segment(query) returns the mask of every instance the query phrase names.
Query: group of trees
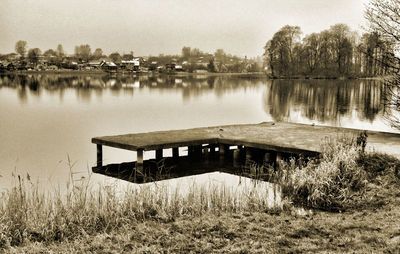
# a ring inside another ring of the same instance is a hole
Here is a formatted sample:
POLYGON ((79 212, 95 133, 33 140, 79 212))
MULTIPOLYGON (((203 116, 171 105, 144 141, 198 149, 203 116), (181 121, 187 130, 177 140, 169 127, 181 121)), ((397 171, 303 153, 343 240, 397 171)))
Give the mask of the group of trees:
MULTIPOLYGON (((58 65, 65 59, 66 55, 64 51, 63 47, 60 43, 56 49, 49 49, 43 52, 38 48, 34 48, 27 50, 27 42, 22 40, 15 43, 15 52, 19 55, 22 62, 28 61, 34 65, 38 63, 40 58, 43 57, 48 63, 58 65)), ((88 62, 94 60, 98 60, 102 58, 110 58, 110 60, 118 63, 122 60, 130 60, 134 59, 133 51, 127 54, 122 55, 117 52, 113 52, 108 56, 104 54, 102 48, 96 48, 92 54, 90 45, 86 44, 75 46, 74 55, 68 57, 77 62, 88 62)))
POLYGON ((74 56, 80 61, 83 61, 88 62, 92 60, 99 60, 99 59, 108 57, 110 60, 116 63, 120 63, 123 60, 133 60, 134 58, 134 54, 132 50, 130 53, 121 55, 119 52, 114 52, 112 53, 108 56, 103 54, 103 50, 100 48, 96 48, 94 52, 92 54, 90 46, 87 44, 83 44, 85 45, 80 45, 75 47, 75 52, 74 56))
MULTIPOLYGON (((184 63, 184 69, 190 72, 201 69, 211 72, 234 72, 238 73, 245 72, 253 72, 262 71, 262 58, 247 59, 247 57, 243 58, 225 53, 224 49, 217 49, 214 54, 204 52, 197 48, 183 47, 180 55, 167 55, 161 54, 158 56, 151 56, 147 59, 149 63, 155 62, 159 65, 163 66, 167 64, 174 63, 180 64, 184 63)), ((65 61, 69 62, 73 61, 78 63, 82 63, 104 59, 111 61, 117 64, 124 60, 126 61, 134 59, 134 52, 121 54, 118 52, 114 52, 107 56, 103 52, 102 48, 96 48, 93 53, 89 44, 84 44, 75 46, 73 55, 67 56, 60 43, 56 49, 49 49, 43 52, 39 48, 35 48, 27 50, 27 42, 20 40, 15 45, 15 51, 20 57, 19 66, 29 63, 35 66, 44 59, 48 64, 53 65, 62 66, 65 61)))
MULTIPOLYGON (((15 47, 15 51, 20 57, 20 59, 24 61, 25 59, 29 62, 35 65, 39 62, 40 57, 42 56, 42 51, 38 48, 32 48, 28 50, 27 49, 27 42, 22 40, 16 42, 15 47)), ((49 58, 53 57, 61 61, 65 55, 63 48, 61 44, 59 44, 56 50, 51 49, 47 50, 43 53, 44 58, 49 58)))
POLYGON ((204 52, 196 48, 187 47, 183 47, 180 59, 184 61, 188 62, 189 68, 202 68, 206 69, 211 72, 234 72, 238 73, 245 72, 256 72, 262 70, 262 62, 257 60, 257 58, 253 59, 247 59, 247 57, 243 58, 229 54, 225 53, 224 49, 217 49, 213 54, 204 52), (203 65, 198 64, 200 58, 203 65))
POLYGON ((389 112, 388 117, 394 127, 400 129, 400 48, 400 0, 371 0, 365 11, 365 17, 369 22, 371 31, 379 36, 382 40, 391 44, 391 50, 383 52, 383 58, 374 60, 380 62, 378 63, 388 69, 390 76, 385 79, 385 83, 384 96, 386 105, 392 110, 389 112))
POLYGON ((301 39, 301 29, 297 26, 285 26, 275 33, 272 39, 267 42, 264 55, 265 61, 273 76, 286 76, 305 75, 331 77, 350 76, 371 76, 384 75, 389 72, 388 66, 382 64, 393 50, 393 44, 374 31, 364 34, 360 37, 356 32, 350 30, 348 26, 344 24, 337 24, 330 27, 330 29, 308 35, 301 39))
POLYGON ((393 126, 400 129, 400 6, 400 0, 370 0, 366 7, 365 17, 369 23, 369 30, 361 36, 350 30, 348 26, 343 24, 337 24, 319 33, 313 33, 301 39, 301 29, 297 26, 285 26, 275 33, 272 39, 267 42, 265 46, 264 61, 273 76, 288 77, 298 75, 331 77, 367 76, 385 76, 384 83, 384 95, 385 103, 388 109, 387 116, 393 126))

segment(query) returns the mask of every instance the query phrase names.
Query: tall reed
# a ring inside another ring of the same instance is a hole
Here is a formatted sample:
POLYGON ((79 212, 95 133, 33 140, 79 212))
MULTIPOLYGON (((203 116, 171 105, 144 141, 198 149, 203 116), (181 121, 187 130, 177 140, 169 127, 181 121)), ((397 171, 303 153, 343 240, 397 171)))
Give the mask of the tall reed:
POLYGON ((36 183, 32 183, 30 179, 17 175, 14 187, 2 193, 0 197, 0 249, 9 246, 20 245, 32 241, 41 241, 50 242, 71 239, 84 235, 90 235, 102 232, 108 232, 122 228, 131 228, 137 223, 147 220, 155 220, 168 222, 182 216, 197 216, 205 213, 240 212, 250 212, 274 210, 279 208, 272 207, 267 201, 268 189, 254 182, 239 190, 220 184, 201 185, 193 183, 186 193, 182 193, 178 188, 150 185, 126 189, 121 193, 115 185, 107 186, 94 186, 89 179, 77 181, 71 180, 68 184, 65 192, 59 190, 41 191, 36 183))

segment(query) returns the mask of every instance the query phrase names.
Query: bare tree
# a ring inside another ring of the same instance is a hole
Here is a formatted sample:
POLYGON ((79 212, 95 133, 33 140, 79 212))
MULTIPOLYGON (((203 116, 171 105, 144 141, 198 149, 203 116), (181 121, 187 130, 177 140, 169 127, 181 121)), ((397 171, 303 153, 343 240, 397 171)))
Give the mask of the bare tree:
POLYGON ((41 54, 41 52, 39 48, 33 48, 35 49, 30 49, 28 52, 28 58, 30 62, 36 66, 39 61, 39 57, 41 54))
POLYGON ((112 62, 117 63, 119 63, 120 62, 122 58, 120 54, 118 52, 114 52, 110 54, 109 57, 110 58, 112 62))
POLYGON ((89 45, 88 44, 84 44, 86 45, 75 46, 75 56, 80 59, 85 61, 88 62, 91 56, 91 49, 89 45))
POLYGON ((27 43, 26 41, 21 40, 17 42, 16 41, 15 48, 16 53, 18 53, 21 57, 22 59, 25 56, 27 43))
POLYGON ((58 57, 61 58, 65 55, 65 53, 63 49, 63 46, 60 44, 58 44, 56 52, 58 57))
POLYGON ((384 92, 386 103, 390 110, 388 112, 388 118, 393 126, 400 129, 400 119, 398 115, 400 114, 400 7, 400 0, 371 0, 367 6, 366 5, 365 17, 369 22, 371 30, 382 36, 387 42, 392 44, 392 50, 386 51, 384 56, 381 61, 382 64, 389 68, 390 77, 385 79, 385 87, 384 92))
POLYGON ((101 48, 96 48, 93 54, 93 58, 97 60, 101 58, 103 56, 103 52, 101 48))

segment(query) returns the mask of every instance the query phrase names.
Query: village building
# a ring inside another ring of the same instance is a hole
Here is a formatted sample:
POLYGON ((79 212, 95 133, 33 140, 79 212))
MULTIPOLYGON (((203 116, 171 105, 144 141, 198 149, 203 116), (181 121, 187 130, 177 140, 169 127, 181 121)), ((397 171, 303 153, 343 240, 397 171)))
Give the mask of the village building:
POLYGON ((100 65, 101 69, 107 71, 116 71, 118 67, 117 66, 114 62, 110 62, 102 61, 100 65))
POLYGON ((140 69, 140 59, 138 58, 131 60, 122 60, 121 63, 121 68, 126 70, 135 71, 139 71, 140 69))

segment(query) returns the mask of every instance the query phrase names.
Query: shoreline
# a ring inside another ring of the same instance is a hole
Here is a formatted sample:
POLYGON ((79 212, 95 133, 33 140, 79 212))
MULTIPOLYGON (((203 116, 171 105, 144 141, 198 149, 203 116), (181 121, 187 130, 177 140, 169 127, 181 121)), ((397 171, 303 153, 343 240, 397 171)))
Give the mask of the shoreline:
POLYGON ((40 71, 28 70, 20 71, 8 71, 0 72, 0 75, 33 75, 37 74, 40 75, 86 75, 109 76, 163 76, 186 77, 200 76, 215 77, 222 76, 226 77, 233 76, 231 77, 256 78, 264 78, 270 80, 382 80, 386 78, 386 76, 372 77, 358 77, 354 76, 342 77, 316 76, 304 76, 282 77, 272 77, 268 74, 264 72, 236 73, 214 73, 210 72, 200 73, 178 72, 172 73, 144 72, 139 72, 135 73, 131 72, 108 72, 100 70, 52 70, 40 71))

